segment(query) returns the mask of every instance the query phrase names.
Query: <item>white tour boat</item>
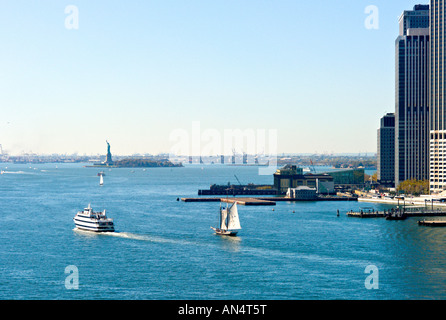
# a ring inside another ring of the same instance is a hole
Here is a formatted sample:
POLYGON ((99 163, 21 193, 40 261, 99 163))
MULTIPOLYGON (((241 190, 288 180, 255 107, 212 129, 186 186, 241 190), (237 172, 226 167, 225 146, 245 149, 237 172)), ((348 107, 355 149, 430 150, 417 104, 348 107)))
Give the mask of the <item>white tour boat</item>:
POLYGON ((101 212, 94 212, 90 205, 82 211, 79 211, 73 219, 75 224, 78 229, 96 232, 114 232, 114 226, 113 219, 107 218, 105 209, 101 212))

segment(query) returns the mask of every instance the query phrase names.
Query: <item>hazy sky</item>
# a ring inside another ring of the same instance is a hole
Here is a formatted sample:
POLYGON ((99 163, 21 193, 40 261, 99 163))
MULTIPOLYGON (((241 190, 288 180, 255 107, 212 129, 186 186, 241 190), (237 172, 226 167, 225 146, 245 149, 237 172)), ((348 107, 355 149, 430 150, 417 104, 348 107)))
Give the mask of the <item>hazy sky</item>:
POLYGON ((317 1, 285 0, 138 0, 123 1, 3 0, 0 12, 0 111, 0 143, 5 151, 15 154, 23 152, 96 154, 106 152, 105 140, 110 141, 113 154, 151 153, 168 152, 172 149, 171 133, 180 130, 192 133, 194 123, 199 123, 202 131, 209 130, 223 134, 224 130, 277 130, 277 151, 294 153, 331 152, 376 152, 376 133, 381 115, 394 110, 394 43, 398 33, 398 16, 419 2, 396 0, 325 0, 317 1), (379 29, 367 29, 365 7, 375 5, 379 10, 379 29), (64 12, 70 4, 78 9, 78 29, 70 29, 74 11, 64 12))

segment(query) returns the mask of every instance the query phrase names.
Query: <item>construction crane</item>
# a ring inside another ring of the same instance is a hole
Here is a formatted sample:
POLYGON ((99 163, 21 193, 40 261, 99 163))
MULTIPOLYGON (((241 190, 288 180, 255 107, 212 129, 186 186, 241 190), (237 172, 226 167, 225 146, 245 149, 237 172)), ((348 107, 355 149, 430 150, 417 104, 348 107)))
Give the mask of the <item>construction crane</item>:
POLYGON ((312 172, 316 173, 316 171, 314 165, 312 161, 312 159, 310 159, 311 166, 310 169, 312 172))

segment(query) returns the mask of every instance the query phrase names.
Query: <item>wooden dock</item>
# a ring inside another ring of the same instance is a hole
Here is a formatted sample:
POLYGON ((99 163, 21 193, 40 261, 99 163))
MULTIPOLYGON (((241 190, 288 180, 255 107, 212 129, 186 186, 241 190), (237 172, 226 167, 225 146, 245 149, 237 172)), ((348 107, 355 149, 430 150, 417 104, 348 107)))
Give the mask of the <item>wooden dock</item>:
POLYGON ((184 202, 221 202, 221 198, 212 197, 203 197, 201 198, 182 198, 180 199, 184 202))
POLYGON ((386 217, 386 213, 377 211, 371 212, 365 211, 367 212, 347 212, 347 216, 351 217, 368 218, 375 218, 386 217))
POLYGON ((357 201, 357 198, 351 197, 327 196, 319 197, 315 199, 298 199, 282 197, 273 197, 270 196, 266 197, 209 197, 187 198, 180 198, 184 202, 226 202, 231 203, 236 201, 242 205, 276 205, 276 202, 282 201, 283 202, 301 202, 324 201, 357 201))
POLYGON ((222 202, 231 203, 236 202, 241 205, 250 206, 270 205, 274 206, 277 203, 268 199, 252 198, 239 198, 235 197, 227 198, 205 197, 202 198, 182 198, 181 200, 185 202, 222 202))
POLYGON ((446 220, 433 220, 429 221, 423 220, 422 221, 418 221, 419 226, 420 225, 427 226, 438 227, 442 226, 446 226, 446 220))
POLYGON ((231 203, 237 202, 239 204, 247 206, 250 205, 257 205, 255 206, 264 205, 276 205, 276 202, 274 201, 256 198, 222 198, 221 200, 222 202, 231 203))
POLYGON ((407 217, 446 217, 446 211, 441 210, 437 209, 415 207, 410 209, 410 207, 400 212, 397 210, 393 211, 389 210, 385 211, 363 210, 356 212, 350 211, 345 214, 350 217, 367 218, 377 218, 396 217, 402 214, 407 217))

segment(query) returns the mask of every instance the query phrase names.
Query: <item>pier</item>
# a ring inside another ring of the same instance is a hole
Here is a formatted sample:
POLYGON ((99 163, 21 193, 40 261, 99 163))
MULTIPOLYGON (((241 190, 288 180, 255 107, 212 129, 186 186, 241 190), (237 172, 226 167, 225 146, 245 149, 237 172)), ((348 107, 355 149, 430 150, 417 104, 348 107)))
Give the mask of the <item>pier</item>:
POLYGON ((446 226, 446 220, 430 220, 432 221, 420 220, 422 221, 418 221, 419 226, 420 225, 427 226, 438 227, 442 226, 446 226))
POLYGON ((234 196, 247 195, 251 196, 254 195, 263 196, 270 195, 274 196, 277 195, 277 190, 272 187, 274 186, 268 185, 257 185, 251 184, 253 185, 211 185, 209 189, 202 189, 198 190, 198 196, 234 196))
POLYGON ((223 198, 219 197, 210 197, 188 198, 180 198, 184 202, 221 202, 232 203, 236 201, 242 205, 276 205, 276 202, 297 202, 330 201, 357 201, 357 198, 353 197, 326 196, 325 196, 320 196, 315 199, 308 200, 304 199, 289 198, 283 197, 227 197, 223 198))
POLYGON ((389 218, 390 221, 394 218, 403 217, 446 217, 446 210, 441 208, 421 207, 407 207, 393 208, 388 210, 380 211, 376 211, 373 209, 368 209, 366 208, 356 212, 352 211, 346 213, 346 215, 350 217, 367 218, 382 218, 380 217, 389 218))
POLYGON ((275 206, 276 202, 274 201, 262 199, 254 198, 222 198, 221 201, 227 203, 232 203, 236 202, 239 204, 247 206, 250 205, 254 205, 258 206, 265 205, 270 205, 275 206))
POLYGON ((180 199, 184 202, 221 202, 221 198, 218 198, 204 197, 202 198, 182 198, 180 199))
POLYGON ((255 206, 266 205, 272 205, 272 206, 276 205, 276 202, 268 199, 254 198, 233 198, 235 197, 227 198, 226 198, 204 197, 202 198, 182 198, 181 200, 185 202, 220 202, 231 203, 236 202, 241 205, 250 206, 257 205, 255 206))

